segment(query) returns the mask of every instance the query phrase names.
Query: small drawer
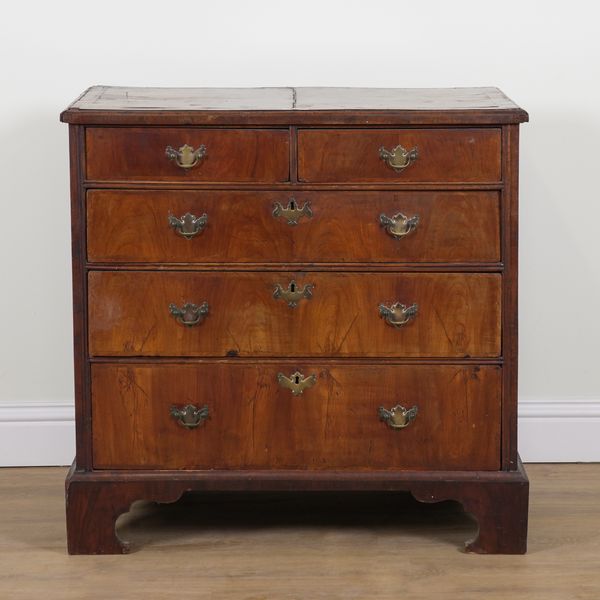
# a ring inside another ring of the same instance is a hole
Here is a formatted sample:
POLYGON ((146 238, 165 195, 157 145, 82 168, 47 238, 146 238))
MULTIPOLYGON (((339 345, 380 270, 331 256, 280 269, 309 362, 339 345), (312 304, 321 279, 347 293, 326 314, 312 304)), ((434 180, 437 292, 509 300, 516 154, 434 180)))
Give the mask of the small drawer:
POLYGON ((363 129, 313 130, 303 129, 298 132, 298 177, 301 182, 327 183, 492 183, 501 181, 501 130, 497 128, 479 129, 363 129))
POLYGON ((86 176, 88 180, 105 181, 117 180, 138 181, 224 182, 276 183, 289 181, 289 130, 253 129, 162 128, 155 127, 131 128, 90 127, 86 131, 86 176))
POLYGON ((501 276, 497 274, 414 273, 242 272, 174 272, 92 271, 89 275, 89 348, 91 356, 170 356, 223 357, 227 356, 438 357, 495 357, 500 356, 501 276))
POLYGON ((293 193, 238 191, 168 191, 92 190, 87 193, 87 240, 88 260, 92 262, 217 263, 337 262, 344 263, 365 262, 369 263, 428 262, 441 263, 496 262, 500 260, 499 194, 495 191, 449 192, 358 192, 297 192, 293 193))
POLYGON ((92 366, 92 404, 93 462, 96 469, 269 469, 480 470, 498 470, 500 463, 501 368, 496 366, 338 364, 286 363, 232 363, 173 365, 142 364, 134 365, 97 364, 92 366), (295 387, 296 377, 302 383, 295 387))

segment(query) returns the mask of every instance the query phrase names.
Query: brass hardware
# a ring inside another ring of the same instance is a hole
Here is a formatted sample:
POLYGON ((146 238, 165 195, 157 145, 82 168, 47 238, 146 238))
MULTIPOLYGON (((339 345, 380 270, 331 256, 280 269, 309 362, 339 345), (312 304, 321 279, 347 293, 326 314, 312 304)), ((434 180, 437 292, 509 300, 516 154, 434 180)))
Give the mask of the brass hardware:
POLYGON ((203 230, 207 223, 208 218, 206 213, 203 213, 199 218, 188 212, 179 219, 170 213, 168 217, 169 225, 178 233, 187 239, 191 239, 198 233, 203 230))
POLYGON ((418 151, 417 147, 410 150, 407 150, 400 145, 397 145, 392 151, 388 151, 382 146, 379 150, 379 155, 382 160, 386 162, 386 164, 397 172, 401 172, 402 171, 418 158, 418 151))
POLYGON ((380 419, 386 423, 390 428, 397 429, 402 429, 408 426, 416 417, 418 412, 418 408, 417 406, 407 409, 400 405, 397 405, 389 410, 386 409, 382 406, 379 407, 378 412, 380 419))
POLYGON ((205 145, 201 145, 195 150, 190 145, 185 144, 177 150, 170 146, 166 146, 165 153, 169 160, 174 160, 178 166, 184 169, 190 169, 200 162, 207 154, 207 150, 205 145))
POLYGON ((384 227, 388 234, 397 239, 401 239, 415 230, 420 220, 418 215, 409 218, 402 213, 397 213, 391 218, 382 213, 379 217, 379 220, 382 227, 384 227))
POLYGON ((306 284, 303 286, 299 286, 293 279, 288 285, 287 289, 284 289, 280 284, 276 284, 273 294, 273 297, 277 299, 282 299, 287 302, 289 307, 293 308, 297 306, 298 302, 304 298, 309 300, 312 296, 312 290, 314 286, 313 284, 306 284))
POLYGON ((186 326, 190 327, 201 323, 209 312, 209 306, 207 302, 203 302, 202 304, 198 305, 191 303, 186 303, 180 308, 173 303, 169 305, 169 311, 176 319, 180 323, 186 326))
POLYGON ((418 309, 418 305, 414 304, 408 307, 400 302, 397 302, 388 307, 382 304, 379 307, 379 313, 385 319, 387 323, 397 328, 405 325, 411 321, 417 315, 418 309))
POLYGON ((299 206, 294 198, 291 198, 288 203, 287 207, 284 208, 282 204, 278 202, 274 203, 273 216, 276 217, 282 217, 286 220, 288 225, 297 225, 299 221, 303 216, 307 218, 312 218, 313 214, 309 202, 305 202, 302 207, 299 206))
POLYGON ((198 408, 191 404, 189 404, 180 409, 174 405, 170 409, 170 415, 181 425, 189 429, 197 428, 201 423, 209 417, 209 409, 207 405, 198 408))
POLYGON ((317 380, 317 376, 313 374, 307 377, 298 371, 287 377, 281 372, 277 374, 277 379, 280 386, 287 389, 291 390, 293 395, 298 395, 302 394, 304 390, 314 386, 317 380))

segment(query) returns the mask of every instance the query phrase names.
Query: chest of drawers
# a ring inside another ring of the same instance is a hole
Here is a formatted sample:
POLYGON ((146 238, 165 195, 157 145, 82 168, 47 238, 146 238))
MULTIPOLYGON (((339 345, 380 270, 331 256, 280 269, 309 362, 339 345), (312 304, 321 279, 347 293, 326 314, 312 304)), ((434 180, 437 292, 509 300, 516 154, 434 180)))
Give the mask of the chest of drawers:
POLYGON ((409 490, 419 501, 459 500, 479 521, 479 534, 466 548, 481 553, 522 553, 526 549, 528 481, 517 454, 517 254, 518 126, 528 115, 495 88, 434 90, 394 89, 151 89, 91 87, 60 116, 70 127, 77 455, 66 482, 68 544, 70 553, 121 553, 128 548, 115 534, 115 520, 137 499, 173 502, 187 491, 409 490))

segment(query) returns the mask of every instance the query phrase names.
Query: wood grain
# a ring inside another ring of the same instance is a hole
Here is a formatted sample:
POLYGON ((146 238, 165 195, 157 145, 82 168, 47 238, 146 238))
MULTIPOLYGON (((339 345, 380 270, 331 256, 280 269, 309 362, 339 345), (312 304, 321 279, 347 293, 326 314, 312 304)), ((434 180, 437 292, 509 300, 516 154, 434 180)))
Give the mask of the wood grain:
POLYGON ((498 262, 500 258, 499 198, 497 192, 310 192, 179 191, 90 190, 87 195, 88 260, 92 262, 220 263, 345 262, 401 262, 428 263, 498 262), (418 215, 420 219, 416 230, 401 240, 393 239, 378 222, 380 213, 391 217, 400 212, 409 217, 418 215), (169 226, 168 215, 180 217, 188 212, 198 216, 207 213, 208 222, 204 230, 189 241, 169 226), (307 202, 312 211, 312 218, 302 217, 294 227, 283 218, 272 215, 276 202, 286 207, 292 198, 300 208, 307 202))
POLYGON ((87 124, 181 124, 185 125, 212 124, 254 125, 301 124, 362 124, 366 125, 389 124, 412 124, 516 123, 528 120, 528 114, 496 88, 413 88, 331 88, 325 87, 301 88, 149 88, 94 86, 82 94, 60 117, 65 122, 87 124))
POLYGON ((73 465, 66 479, 66 500, 69 507, 67 525, 69 554, 117 554, 129 551, 129 544, 118 537, 115 531, 116 520, 136 499, 141 497, 163 503, 173 503, 188 491, 258 491, 263 492, 304 490, 338 492, 386 492, 410 491, 413 497, 422 502, 435 503, 450 500, 458 501, 477 520, 479 527, 476 537, 465 544, 465 551, 483 554, 523 554, 526 550, 528 519, 528 505, 529 483, 521 462, 517 470, 510 472, 478 471, 456 471, 450 472, 428 471, 386 471, 352 472, 338 471, 332 474, 312 470, 252 471, 223 470, 219 471, 98 471, 91 473, 78 472, 73 465))
POLYGON ((298 180, 304 182, 492 182, 501 181, 501 132, 500 128, 478 129, 440 129, 302 129, 298 130, 298 180), (383 146, 391 152, 399 143, 407 150, 418 148, 418 159, 399 174, 388 166, 379 156, 379 148, 383 146))
POLYGON ((519 223, 518 192, 519 171, 518 167, 519 153, 519 131, 517 126, 504 127, 503 140, 504 147, 503 154, 507 176, 507 185, 502 194, 503 252, 505 263, 505 271, 503 279, 503 350, 506 360, 503 383, 503 468, 514 469, 518 461, 517 440, 518 396, 518 232, 519 223))
POLYGON ((492 357, 500 355, 501 277, 495 274, 400 274, 227 272, 93 272, 89 273, 89 346, 91 356, 343 356, 492 357), (419 312, 412 322, 400 329, 388 325, 379 314, 379 303, 389 305, 399 301, 406 305, 419 304, 419 312), (211 311, 201 324, 190 328, 179 324, 169 312, 170 303, 180 306, 188 302, 198 305, 207 301, 211 311), (272 297, 276 283, 286 288, 293 279, 299 286, 314 285, 313 296, 291 309, 284 300, 272 297))
POLYGON ((325 469, 496 470, 500 463, 500 368, 489 366, 407 366, 298 364, 296 368, 306 375, 315 374, 318 382, 297 397, 277 383, 277 373, 291 374, 288 364, 233 363, 213 365, 94 365, 92 369, 93 441, 95 468, 194 469, 325 469), (378 406, 390 408, 399 404, 420 409, 416 419, 404 430, 393 430, 378 418, 378 406), (209 406, 210 418, 194 430, 185 429, 169 415, 170 406, 209 406))
POLYGON ((81 110, 157 110, 187 110, 191 112, 229 110, 239 111, 296 110, 413 110, 487 110, 516 109, 520 108, 496 87, 416 88, 303 87, 239 88, 175 88, 100 86, 92 86, 69 107, 81 110))
POLYGON ((85 268, 86 259, 85 206, 85 193, 81 184, 85 161, 85 155, 82 151, 84 134, 83 128, 75 125, 69 125, 70 188, 72 269, 73 328, 74 390, 76 433, 76 459, 81 468, 91 468, 91 441, 89 433, 90 414, 89 383, 90 370, 88 360, 87 321, 88 317, 87 306, 87 272, 85 268))
POLYGON ((86 129, 87 180, 127 180, 231 182, 289 182, 289 131, 285 129, 220 129, 176 128, 118 128, 104 127, 86 129), (192 169, 183 169, 167 158, 164 151, 168 145, 178 150, 185 143, 196 149, 204 143, 208 154, 192 169))

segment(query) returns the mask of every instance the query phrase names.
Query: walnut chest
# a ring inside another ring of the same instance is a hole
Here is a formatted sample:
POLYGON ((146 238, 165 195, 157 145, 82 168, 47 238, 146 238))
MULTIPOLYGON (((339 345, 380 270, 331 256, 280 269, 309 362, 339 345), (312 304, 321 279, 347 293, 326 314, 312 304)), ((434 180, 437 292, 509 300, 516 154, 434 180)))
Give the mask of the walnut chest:
POLYGON ((517 454, 517 242, 518 128, 528 115, 496 88, 406 89, 278 88, 273 89, 151 89, 91 87, 60 116, 70 130, 77 449, 66 484, 68 540, 70 553, 119 553, 128 548, 115 534, 115 520, 138 498, 172 503, 186 491, 406 490, 425 503, 456 499, 479 520, 479 535, 466 546, 473 552, 523 553, 526 548, 528 482, 517 454))

